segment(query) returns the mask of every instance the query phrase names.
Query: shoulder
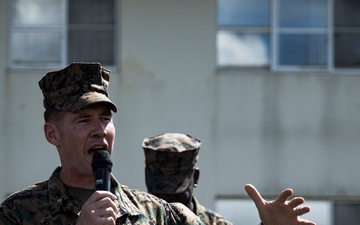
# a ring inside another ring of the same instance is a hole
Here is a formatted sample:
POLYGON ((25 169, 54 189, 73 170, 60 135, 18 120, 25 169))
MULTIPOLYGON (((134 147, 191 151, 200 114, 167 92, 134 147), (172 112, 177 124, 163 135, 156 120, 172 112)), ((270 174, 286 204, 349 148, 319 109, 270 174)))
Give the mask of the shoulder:
MULTIPOLYGON (((225 225, 232 225, 233 223, 219 214, 209 209, 208 208, 205 212, 204 219, 205 217, 206 224, 210 224, 225 225)), ((198 216, 201 218, 201 215, 198 216)))
POLYGON ((112 176, 113 187, 115 188, 115 194, 117 194, 132 202, 132 203, 136 205, 140 204, 144 204, 144 205, 148 204, 163 205, 165 201, 147 192, 137 189, 131 188, 118 182, 116 178, 112 176))
POLYGON ((176 215, 179 215, 179 220, 182 221, 182 224, 203 224, 201 223, 207 224, 205 223, 187 207, 181 203, 168 203, 174 207, 171 208, 175 211, 176 215))
POLYGON ((125 185, 121 185, 121 190, 125 193, 126 197, 136 208, 138 210, 145 214, 150 220, 154 221, 158 224, 184 224, 189 225, 202 224, 197 216, 190 210, 185 206, 179 203, 169 203, 164 200, 146 192, 136 189, 131 189, 125 185))
POLYGON ((4 200, 0 205, 0 223, 3 222, 6 224, 18 223, 18 219, 26 217, 27 215, 35 213, 39 206, 44 205, 44 202, 48 203, 48 194, 47 181, 43 181, 45 182, 38 183, 30 186, 20 191, 14 193, 4 200))
POLYGON ((197 210, 197 216, 206 224, 228 225, 233 225, 233 223, 218 213, 203 206, 197 202, 197 206, 196 204, 197 210))
POLYGON ((158 208, 162 208, 166 206, 167 202, 153 195, 141 190, 137 189, 132 189, 124 185, 121 185, 121 189, 123 192, 132 203, 139 207, 144 207, 148 206, 154 209, 158 208))
POLYGON ((31 185, 24 189, 19 191, 12 194, 1 203, 1 206, 6 205, 10 205, 14 204, 18 205, 20 203, 22 204, 28 202, 32 204, 34 204, 34 199, 36 199, 43 200, 43 199, 48 197, 48 181, 44 181, 31 185))

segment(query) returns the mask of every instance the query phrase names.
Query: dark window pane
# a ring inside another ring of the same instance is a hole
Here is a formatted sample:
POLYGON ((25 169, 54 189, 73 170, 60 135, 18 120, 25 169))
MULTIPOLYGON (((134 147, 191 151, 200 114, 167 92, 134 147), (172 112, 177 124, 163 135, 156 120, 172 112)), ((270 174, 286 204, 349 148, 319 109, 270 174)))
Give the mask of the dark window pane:
POLYGON ((279 0, 279 26, 282 27, 327 27, 327 0, 279 0))
POLYGON ((360 27, 360 1, 358 0, 334 0, 334 23, 335 27, 360 27))
POLYGON ((352 67, 360 68, 360 34, 336 34, 334 38, 334 45, 335 67, 339 68, 343 68, 352 67))
POLYGON ((68 2, 69 20, 69 24, 114 24, 115 19, 114 18, 114 0, 69 0, 68 2))
POLYGON ((227 25, 250 26, 268 26, 270 23, 270 11, 269 0, 218 0, 218 25, 227 25))
POLYGON ((325 66, 327 57, 326 35, 309 35, 287 34, 283 34, 279 36, 279 65, 293 65, 304 66, 302 65, 310 66, 314 65, 315 66, 325 66))
POLYGON ((334 219, 335 217, 334 225, 354 224, 360 224, 360 203, 356 202, 337 202, 334 206, 334 210, 335 214, 334 219))
POLYGON ((68 39, 69 43, 68 50, 68 62, 77 61, 98 61, 104 65, 114 65, 114 43, 115 17, 114 12, 115 4, 115 0, 71 0, 69 3, 69 30, 68 39))
POLYGON ((69 41, 68 58, 69 62, 80 61, 94 61, 99 62, 104 65, 114 65, 114 31, 103 31, 99 32, 89 31, 69 31, 69 41))
POLYGON ((250 67, 269 66, 269 57, 270 53, 269 48, 269 34, 246 34, 223 31, 219 31, 217 35, 217 57, 218 55, 217 64, 220 66, 243 66, 250 67))

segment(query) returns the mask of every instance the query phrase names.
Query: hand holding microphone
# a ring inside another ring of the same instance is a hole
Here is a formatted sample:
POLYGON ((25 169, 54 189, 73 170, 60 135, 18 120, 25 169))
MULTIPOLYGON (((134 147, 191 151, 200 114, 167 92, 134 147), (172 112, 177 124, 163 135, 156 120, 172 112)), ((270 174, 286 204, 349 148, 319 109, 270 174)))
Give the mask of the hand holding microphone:
POLYGON ((110 225, 115 225, 116 221, 116 214, 117 208, 114 202, 116 200, 116 196, 110 192, 110 187, 111 185, 110 178, 112 167, 112 163, 110 155, 106 150, 100 150, 95 152, 91 164, 94 176, 95 191, 89 199, 85 202, 83 206, 78 220, 76 225, 91 225, 95 224, 110 225))

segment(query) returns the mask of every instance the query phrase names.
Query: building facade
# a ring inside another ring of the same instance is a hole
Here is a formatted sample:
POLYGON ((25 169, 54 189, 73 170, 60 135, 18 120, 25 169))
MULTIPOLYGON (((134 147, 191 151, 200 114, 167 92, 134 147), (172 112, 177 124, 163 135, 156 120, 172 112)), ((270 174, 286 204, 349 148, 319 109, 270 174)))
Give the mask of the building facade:
MULTIPOLYGON (((218 202, 227 199, 247 199, 243 186, 247 183, 253 183, 264 196, 273 197, 285 188, 292 187, 296 194, 315 201, 327 201, 334 212, 359 210, 360 183, 356 175, 360 168, 360 58, 360 18, 356 13, 360 3, 336 0, 287 1, 273 0, 226 0, 184 0, 180 1, 158 0, 142 1, 138 0, 78 1, 55 0, 51 1, 33 0, 0 1, 0 199, 35 182, 47 179, 59 162, 56 149, 44 139, 42 95, 37 83, 48 71, 60 69, 74 61, 99 61, 111 70, 110 95, 120 110, 114 116, 117 129, 113 172, 124 185, 145 190, 144 169, 144 157, 141 146, 142 138, 166 132, 181 132, 190 134, 202 140, 199 162, 201 176, 195 193, 201 203, 217 211, 218 202)), ((350 214, 331 217, 333 224, 343 224, 339 218, 351 218, 350 214)))

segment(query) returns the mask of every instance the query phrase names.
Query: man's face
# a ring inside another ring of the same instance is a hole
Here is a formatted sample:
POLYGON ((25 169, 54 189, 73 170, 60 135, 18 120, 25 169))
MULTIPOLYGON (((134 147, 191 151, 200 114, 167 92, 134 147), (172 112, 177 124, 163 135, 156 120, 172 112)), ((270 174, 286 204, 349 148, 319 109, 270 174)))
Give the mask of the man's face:
POLYGON ((101 149, 106 149, 111 155, 113 147, 115 135, 115 128, 113 122, 111 111, 107 104, 97 103, 96 104, 76 112, 67 112, 63 113, 62 121, 56 126, 58 139, 55 144, 58 149, 63 170, 70 171, 71 174, 75 176, 93 176, 92 173, 91 162, 95 151, 101 149))
POLYGON ((189 209, 193 210, 192 203, 193 191, 194 183, 194 179, 192 178, 190 183, 189 185, 184 192, 178 193, 154 193, 150 193, 158 197, 163 199, 168 202, 179 202, 183 204, 189 208, 189 209))

